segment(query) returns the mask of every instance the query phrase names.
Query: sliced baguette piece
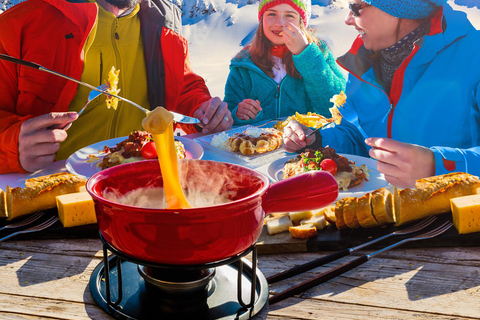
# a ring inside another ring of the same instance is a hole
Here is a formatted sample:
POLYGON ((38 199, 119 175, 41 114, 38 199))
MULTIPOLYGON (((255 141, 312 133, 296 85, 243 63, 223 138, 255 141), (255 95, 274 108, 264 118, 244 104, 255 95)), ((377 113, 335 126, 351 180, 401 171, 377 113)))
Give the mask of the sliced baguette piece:
POLYGON ((269 235, 273 235, 278 233, 285 232, 289 230, 289 227, 293 226, 292 222, 289 217, 288 215, 284 215, 277 217, 268 219, 265 223, 267 227, 267 231, 269 235))
POLYGON ((323 208, 322 211, 321 211, 325 218, 327 222, 331 224, 335 224, 336 219, 335 214, 335 205, 330 205, 328 206, 323 208))
POLYGON ((64 194, 79 192, 81 187, 85 185, 86 179, 80 177, 70 173, 63 172, 25 180, 25 188, 18 187, 14 188, 6 187, 6 199, 8 219, 9 220, 38 211, 50 209, 56 207, 56 196, 64 194))
POLYGON ((480 186, 480 181, 478 177, 466 173, 458 172, 435 176, 423 179, 417 180, 415 189, 401 189, 395 188, 394 197, 396 221, 396 225, 399 226, 409 222, 421 219, 431 215, 441 214, 451 210, 450 199, 462 196, 476 194, 477 190, 480 186))
POLYGON ((394 208, 393 203, 393 197, 391 193, 388 189, 384 188, 380 188, 372 192, 372 198, 371 203, 373 216, 377 221, 379 225, 383 225, 395 222, 394 208))
POLYGON ((294 226, 290 227, 289 230, 290 234, 295 238, 306 239, 317 235, 317 231, 316 227, 312 224, 302 224, 304 225, 294 226))
POLYGON ((343 207, 343 216, 345 224, 350 228, 358 228, 361 226, 360 225, 357 218, 357 214, 356 214, 358 198, 356 197, 350 197, 345 200, 343 207))
POLYGON ((367 193, 358 199, 357 204, 357 208, 356 212, 358 221, 361 227, 366 228, 370 228, 375 227, 380 225, 373 214, 372 209, 372 205, 371 203, 372 197, 371 193, 367 193))
POLYGON ((346 199, 347 198, 342 198, 344 199, 337 200, 335 207, 335 224, 338 230, 342 229, 347 228, 347 226, 344 220, 344 213, 343 215, 344 207, 344 203, 346 199))

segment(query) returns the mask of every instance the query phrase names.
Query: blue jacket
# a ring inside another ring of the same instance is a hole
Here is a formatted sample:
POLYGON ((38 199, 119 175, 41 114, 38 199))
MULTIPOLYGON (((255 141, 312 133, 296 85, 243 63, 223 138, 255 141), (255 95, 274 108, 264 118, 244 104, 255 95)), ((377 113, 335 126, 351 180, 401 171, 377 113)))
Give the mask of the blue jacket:
POLYGON ((390 95, 385 92, 375 79, 372 63, 361 39, 357 38, 349 52, 338 59, 338 63, 349 72, 346 90, 347 102, 341 111, 347 121, 336 127, 321 130, 323 145, 329 145, 335 148, 337 152, 368 156, 368 151, 363 139, 367 137, 385 137, 430 148, 435 154, 436 175, 456 171, 480 175, 480 35, 480 31, 476 30, 468 20, 465 13, 453 10, 449 5, 444 5, 432 19, 430 33, 416 43, 413 53, 407 57, 395 74, 390 95))
POLYGON ((329 101, 332 96, 339 93, 345 86, 345 79, 333 56, 323 41, 320 47, 315 44, 309 44, 305 50, 298 55, 293 55, 293 60, 296 68, 303 77, 298 79, 286 75, 279 85, 252 62, 249 53, 242 59, 235 58, 231 60, 230 71, 225 88, 225 96, 224 100, 228 105, 236 125, 250 123, 294 115, 296 111, 300 113, 315 112, 330 117, 329 108, 334 105, 329 101), (262 109, 255 119, 241 120, 236 117, 237 105, 245 99, 259 100, 262 109))

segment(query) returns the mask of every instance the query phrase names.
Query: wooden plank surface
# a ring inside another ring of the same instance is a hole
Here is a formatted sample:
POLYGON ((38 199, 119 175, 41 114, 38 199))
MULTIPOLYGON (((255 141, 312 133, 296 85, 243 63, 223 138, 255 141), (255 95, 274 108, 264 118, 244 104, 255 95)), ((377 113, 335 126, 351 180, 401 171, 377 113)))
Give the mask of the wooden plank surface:
MULTIPOLYGON (((459 247, 455 248, 413 248, 388 251, 357 268, 297 296, 268 307, 267 320, 304 319, 432 319, 436 320, 455 319, 480 319, 480 247, 459 247)), ((0 319, 112 319, 93 302, 88 288, 91 272, 102 260, 101 243, 99 239, 71 239, 59 240, 7 241, 0 244, 0 319)), ((294 253, 259 255, 258 267, 266 277, 285 269, 310 260, 329 252, 312 253, 294 253)), ((295 284, 355 257, 351 256, 269 287, 272 293, 279 292, 295 284)))

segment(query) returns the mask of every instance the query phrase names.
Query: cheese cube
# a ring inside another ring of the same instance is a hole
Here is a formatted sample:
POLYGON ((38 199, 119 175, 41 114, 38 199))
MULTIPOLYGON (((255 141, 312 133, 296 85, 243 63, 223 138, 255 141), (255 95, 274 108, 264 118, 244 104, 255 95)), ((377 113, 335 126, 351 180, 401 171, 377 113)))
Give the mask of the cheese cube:
POLYGON ((453 219, 453 223, 460 234, 476 232, 480 232, 480 193, 475 195, 465 196, 456 198, 452 198, 450 201, 453 219))
POLYGON ((92 198, 88 192, 80 192, 78 193, 74 193, 57 196, 56 199, 59 219, 65 228, 70 227, 92 224, 97 222, 95 211, 94 203, 92 198))
POLYGON ((315 226, 317 231, 320 230, 321 230, 326 226, 327 222, 324 215, 320 215, 318 216, 314 216, 309 219, 305 219, 300 221, 300 225, 304 225, 305 224, 310 225, 314 225, 315 226))
POLYGON ((292 222, 287 214, 279 217, 266 220, 267 232, 268 230, 269 235, 271 235, 287 231, 289 230, 289 227, 293 226, 292 222))
POLYGON ((299 212, 290 212, 289 214, 290 220, 294 222, 298 222, 305 219, 310 219, 313 215, 312 211, 303 211, 299 212))

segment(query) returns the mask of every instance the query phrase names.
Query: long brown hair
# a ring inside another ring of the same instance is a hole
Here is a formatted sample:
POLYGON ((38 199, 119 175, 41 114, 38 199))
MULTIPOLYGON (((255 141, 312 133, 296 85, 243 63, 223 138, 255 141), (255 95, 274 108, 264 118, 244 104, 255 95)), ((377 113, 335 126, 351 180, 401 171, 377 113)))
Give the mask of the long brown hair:
MULTIPOLYGON (((270 49, 274 44, 263 34, 263 17, 262 17, 251 43, 236 56, 239 57, 243 57, 247 50, 250 54, 252 61, 263 71, 270 77, 273 78, 274 74, 272 68, 275 67, 270 49)), ((294 78, 301 78, 300 74, 296 69, 292 58, 292 54, 288 49, 283 61, 287 74, 294 78)), ((312 43, 319 44, 319 39, 314 34, 314 30, 311 28, 304 28, 303 19, 300 17, 300 30, 305 33, 308 43, 312 43)))

